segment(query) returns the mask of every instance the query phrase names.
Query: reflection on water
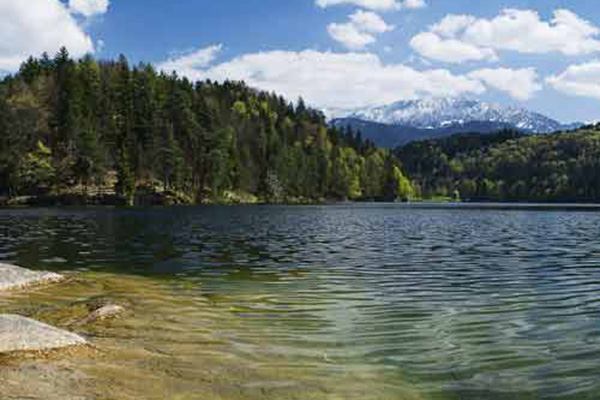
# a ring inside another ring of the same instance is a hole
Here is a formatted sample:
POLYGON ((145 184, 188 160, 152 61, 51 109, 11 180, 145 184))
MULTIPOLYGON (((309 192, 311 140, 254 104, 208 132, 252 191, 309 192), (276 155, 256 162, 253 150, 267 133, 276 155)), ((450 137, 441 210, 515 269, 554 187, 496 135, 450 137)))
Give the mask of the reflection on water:
POLYGON ((597 399, 600 392, 600 267, 600 213, 567 210, 425 209, 396 206, 347 206, 341 207, 301 207, 173 208, 137 210, 0 210, 0 260, 43 269, 78 272, 79 278, 64 285, 0 297, 0 312, 20 312, 64 327, 83 312, 83 303, 102 297, 125 305, 131 312, 123 319, 79 328, 99 349, 48 360, 19 362, 0 369, 1 398, 49 398, 45 381, 32 385, 41 376, 61 383, 51 388, 54 398, 117 399, 347 399, 351 400, 450 399, 597 399))

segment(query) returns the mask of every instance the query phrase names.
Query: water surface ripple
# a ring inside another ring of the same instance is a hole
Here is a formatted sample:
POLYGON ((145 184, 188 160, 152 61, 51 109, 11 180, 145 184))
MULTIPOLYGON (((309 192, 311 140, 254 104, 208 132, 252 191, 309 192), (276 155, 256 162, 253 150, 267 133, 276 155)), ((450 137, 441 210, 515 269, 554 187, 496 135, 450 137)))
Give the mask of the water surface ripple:
MULTIPOLYGON (((192 290, 202 301, 186 303, 171 312, 194 343, 193 324, 197 324, 198 340, 209 330, 224 345, 207 351, 266 374, 301 369, 304 376, 314 375, 326 392, 328 379, 336 382, 326 398, 334 399, 341 381, 353 389, 339 398, 368 399, 403 399, 407 389, 425 399, 555 399, 592 400, 600 397, 600 213, 580 210, 420 208, 395 205, 358 205, 323 207, 209 207, 141 209, 0 210, 0 260, 35 268, 90 271, 152 277, 170 282, 183 293, 192 290)), ((245 381, 248 391, 254 386, 276 387, 276 381, 245 381)), ((304 382, 279 381, 283 387, 304 382)))

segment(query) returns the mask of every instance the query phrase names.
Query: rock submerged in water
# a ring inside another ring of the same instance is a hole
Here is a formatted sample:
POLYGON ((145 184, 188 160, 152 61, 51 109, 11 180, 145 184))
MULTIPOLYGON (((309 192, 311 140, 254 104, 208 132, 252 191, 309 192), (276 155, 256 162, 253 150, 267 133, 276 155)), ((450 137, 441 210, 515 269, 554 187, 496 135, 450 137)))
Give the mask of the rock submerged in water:
POLYGON ((83 337, 22 316, 6 314, 8 315, 0 315, 0 354, 14 353, 19 352, 34 352, 55 350, 75 346, 86 345, 87 341, 83 337))
POLYGON ((8 264, 0 264, 0 291, 15 290, 24 289, 31 286, 59 282, 65 279, 64 277, 58 274, 47 272, 40 272, 34 271, 8 264))
POLYGON ((92 312, 86 317, 74 324, 77 326, 85 325, 112 318, 118 317, 125 312, 125 308, 121 306, 112 304, 108 304, 101 307, 92 312))
MULTIPOLYGON (((41 352, 57 350, 65 348, 85 345, 89 343, 81 336, 23 316, 7 313, 9 314, 0 314, 0 355, 17 353, 41 352)), ((0 263, 0 292, 26 289, 30 287, 60 282, 66 279, 61 275, 49 272, 41 272, 33 271, 13 265, 0 263)), ((88 312, 86 316, 72 325, 78 326, 91 324, 120 316, 126 312, 125 308, 119 305, 108 303, 103 300, 97 300, 87 306, 88 312)))
MULTIPOLYGON (((83 337, 19 315, 5 314, 0 316, 0 354, 5 354, 27 352, 42 352, 88 344, 83 337)), ((0 291, 7 291, 25 289, 32 286, 54 283, 64 280, 63 276, 54 273, 33 271, 13 265, 0 263, 0 291)))

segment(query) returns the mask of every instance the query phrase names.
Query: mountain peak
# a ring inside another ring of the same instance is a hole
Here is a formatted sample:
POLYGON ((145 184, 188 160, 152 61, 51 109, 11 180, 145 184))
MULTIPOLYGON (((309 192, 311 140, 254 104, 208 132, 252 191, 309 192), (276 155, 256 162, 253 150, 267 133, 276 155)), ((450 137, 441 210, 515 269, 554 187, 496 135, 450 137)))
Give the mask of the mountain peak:
POLYGON ((482 133, 491 133, 506 129, 516 129, 526 133, 548 133, 579 128, 581 124, 564 125, 557 121, 538 113, 518 107, 508 107, 462 97, 456 98, 440 98, 399 101, 386 106, 370 107, 345 113, 348 117, 331 120, 334 126, 350 126, 361 131, 364 137, 370 139, 380 146, 387 147, 395 147, 413 141, 447 136, 459 133, 477 132, 482 133))
POLYGON ((405 100, 396 102, 386 106, 372 107, 353 111, 348 118, 389 125, 399 125, 422 129, 438 129, 456 125, 462 125, 475 122, 489 122, 507 126, 533 133, 542 133, 553 132, 565 128, 562 124, 546 116, 517 107, 507 107, 492 103, 488 103, 468 98, 458 97, 456 98, 438 98, 415 100, 405 100))

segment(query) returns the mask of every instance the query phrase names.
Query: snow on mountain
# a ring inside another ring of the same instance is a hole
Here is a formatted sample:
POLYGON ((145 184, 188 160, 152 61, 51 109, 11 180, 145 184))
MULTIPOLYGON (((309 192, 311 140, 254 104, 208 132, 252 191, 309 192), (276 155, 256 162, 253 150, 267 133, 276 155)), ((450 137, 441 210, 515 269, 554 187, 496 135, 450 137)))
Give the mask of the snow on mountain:
POLYGON ((540 114, 516 107, 506 107, 494 104, 462 98, 445 98, 443 99, 436 99, 400 101, 387 106, 368 108, 351 112, 346 118, 371 122, 388 125, 398 125, 421 129, 440 129, 458 125, 466 125, 473 122, 483 122, 509 126, 532 133, 548 133, 568 129, 575 129, 577 125, 563 125, 557 121, 540 114))

